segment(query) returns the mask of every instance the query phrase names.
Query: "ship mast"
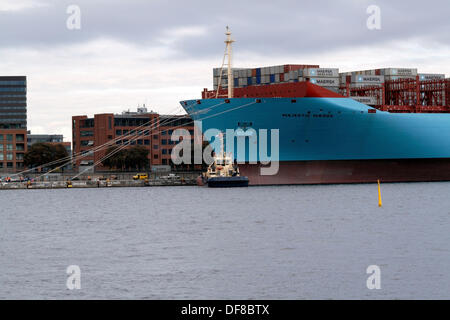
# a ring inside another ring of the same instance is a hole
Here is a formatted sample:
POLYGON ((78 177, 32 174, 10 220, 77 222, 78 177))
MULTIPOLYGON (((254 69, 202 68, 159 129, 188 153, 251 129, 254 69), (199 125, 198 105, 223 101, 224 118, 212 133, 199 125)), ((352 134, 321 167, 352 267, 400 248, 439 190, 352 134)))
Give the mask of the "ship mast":
POLYGON ((228 75, 228 98, 233 98, 233 86, 234 84, 232 70, 232 44, 234 41, 231 37, 231 32, 228 26, 226 28, 226 33, 225 33, 227 37, 225 42, 226 44, 226 54, 228 58, 228 62, 227 66, 228 68, 228 72, 227 77, 228 75))

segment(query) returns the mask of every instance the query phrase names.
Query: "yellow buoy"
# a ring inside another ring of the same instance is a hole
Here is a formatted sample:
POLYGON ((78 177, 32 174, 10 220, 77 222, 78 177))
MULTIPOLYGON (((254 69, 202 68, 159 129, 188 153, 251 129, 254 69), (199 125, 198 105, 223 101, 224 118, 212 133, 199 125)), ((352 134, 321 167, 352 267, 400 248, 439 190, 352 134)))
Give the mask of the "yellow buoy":
POLYGON ((381 207, 382 207, 381 191, 380 184, 380 180, 378 180, 378 206, 381 207))

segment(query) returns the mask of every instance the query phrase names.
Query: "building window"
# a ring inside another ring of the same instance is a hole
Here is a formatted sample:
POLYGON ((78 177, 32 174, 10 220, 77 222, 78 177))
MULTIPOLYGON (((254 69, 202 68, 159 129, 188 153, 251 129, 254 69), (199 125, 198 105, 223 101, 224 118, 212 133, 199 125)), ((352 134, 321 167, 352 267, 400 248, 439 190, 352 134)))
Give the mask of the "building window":
POLYGON ((162 139, 161 141, 162 145, 167 145, 167 140, 166 139, 162 139))
POLYGON ((144 139, 144 144, 146 145, 150 145, 150 140, 146 139, 145 141, 144 139))
POLYGON ((162 133, 160 134, 165 136, 167 133, 165 130, 161 132, 162 133))
POLYGON ((19 151, 24 151, 24 144, 17 144, 16 146, 16 150, 19 151))
POLYGON ((157 150, 158 149, 158 145, 153 145, 153 149, 157 150))
POLYGON ((81 146, 92 146, 94 145, 94 141, 90 140, 82 140, 80 143, 81 146))
POLYGON ((7 152, 8 151, 12 151, 13 149, 13 145, 11 144, 7 144, 6 147, 7 152))
POLYGON ((13 160, 13 154, 11 153, 7 153, 6 160, 11 161, 13 160))
POLYGON ((2 134, 0 134, 0 141, 3 141, 4 137, 4 135, 2 134))
POLYGON ((11 162, 7 162, 7 168, 10 168, 8 169, 13 168, 13 163, 11 162))
POLYGON ((118 129, 117 131, 116 129, 116 135, 120 135, 118 136, 122 135, 122 130, 118 129))
POLYGON ((137 144, 140 145, 144 144, 143 143, 143 140, 139 139, 138 141, 137 139, 137 144))
POLYGON ((80 134, 81 137, 89 137, 94 135, 93 132, 94 131, 81 131, 80 134))
POLYGON ((24 154, 22 153, 16 153, 16 160, 23 160, 24 158, 24 154))
POLYGON ((17 134, 16 137, 16 142, 23 142, 24 140, 24 134, 17 134))
POLYGON ((4 159, 4 154, 2 153, 0 153, 0 161, 3 161, 4 159))
POLYGON ((162 154, 165 155, 167 154, 167 149, 162 149, 162 154))
POLYGON ((153 139, 158 139, 158 135, 153 135, 153 139))
POLYGON ((158 155, 156 153, 153 158, 156 159, 158 159, 158 155))
POLYGON ((136 145, 136 141, 135 140, 131 140, 130 143, 132 145, 136 145))
POLYGON ((6 135, 7 141, 13 141, 13 135, 12 134, 8 134, 6 135))
POLYGON ((111 117, 108 117, 108 125, 109 129, 112 129, 112 121, 111 117))
POLYGON ((167 165, 167 159, 162 159, 162 163, 163 165, 167 165))
POLYGON ((149 136, 150 133, 149 130, 145 130, 144 133, 145 136, 149 136))
POLYGON ((1 151, 5 150, 2 148, 4 148, 3 144, 0 144, 0 151, 1 151))
POLYGON ((16 163, 16 168, 19 169, 23 169, 24 167, 24 163, 23 162, 20 162, 16 163))
POLYGON ((3 169, 3 162, 0 162, 0 169, 3 169))

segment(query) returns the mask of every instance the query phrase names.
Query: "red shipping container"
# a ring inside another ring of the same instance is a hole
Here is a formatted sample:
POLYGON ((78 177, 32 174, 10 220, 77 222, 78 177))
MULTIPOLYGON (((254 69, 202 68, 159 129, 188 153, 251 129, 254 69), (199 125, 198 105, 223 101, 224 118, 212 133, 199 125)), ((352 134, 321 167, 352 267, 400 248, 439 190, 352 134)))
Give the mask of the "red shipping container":
POLYGON ((311 68, 319 68, 319 65, 284 65, 284 73, 286 73, 290 71, 295 71, 300 69, 311 68))
POLYGON ((280 75, 280 82, 284 82, 284 73, 283 73, 281 74, 280 75))
POLYGON ((256 69, 252 69, 252 74, 251 72, 252 76, 252 77, 256 77, 256 69))

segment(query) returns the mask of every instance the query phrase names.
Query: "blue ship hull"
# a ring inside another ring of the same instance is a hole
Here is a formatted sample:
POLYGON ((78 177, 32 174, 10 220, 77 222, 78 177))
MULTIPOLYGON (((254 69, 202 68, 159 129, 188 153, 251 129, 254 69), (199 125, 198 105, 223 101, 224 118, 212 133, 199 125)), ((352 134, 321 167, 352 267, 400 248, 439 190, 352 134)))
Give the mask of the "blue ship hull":
MULTIPOLYGON (((214 127, 224 132, 228 129, 243 129, 254 128, 258 134, 259 129, 279 129, 279 159, 282 164, 281 169, 285 163, 291 164, 290 172, 280 172, 281 175, 295 175, 298 168, 316 161, 323 164, 322 168, 329 167, 329 161, 339 161, 344 164, 346 159, 354 163, 368 163, 372 160, 395 160, 396 166, 401 160, 415 159, 415 165, 407 172, 392 181, 416 181, 415 172, 422 170, 434 170, 432 175, 426 173, 420 180, 447 180, 448 172, 433 173, 436 168, 422 168, 420 159, 430 159, 439 160, 443 170, 447 170, 448 160, 450 156, 450 114, 412 113, 393 113, 383 112, 348 98, 236 98, 232 99, 209 99, 181 101, 182 106, 194 120, 202 121, 202 132, 214 127)), ((331 179, 332 183, 347 182, 344 178, 353 174, 347 170, 343 178, 331 179)), ((246 154, 245 160, 260 161, 259 157, 246 154)), ((352 182, 365 182, 365 180, 348 178, 352 182)), ((303 183, 300 176, 291 183, 303 183)), ((375 172, 376 176, 384 175, 384 172, 375 172)), ((329 180, 321 178, 319 183, 329 180)), ((387 181, 390 177, 384 177, 387 181)), ((340 166, 334 169, 339 170, 340 166)))

